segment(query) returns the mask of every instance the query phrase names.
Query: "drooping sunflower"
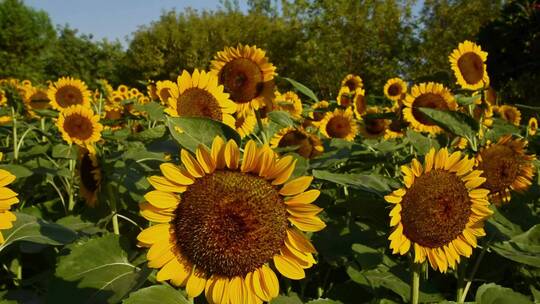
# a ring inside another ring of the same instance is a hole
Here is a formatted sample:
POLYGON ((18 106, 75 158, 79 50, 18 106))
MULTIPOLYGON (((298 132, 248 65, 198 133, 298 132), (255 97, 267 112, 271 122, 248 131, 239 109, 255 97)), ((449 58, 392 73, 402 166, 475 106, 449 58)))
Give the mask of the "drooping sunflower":
POLYGON ((384 87, 384 93, 387 98, 393 101, 397 102, 401 99, 406 95, 408 86, 406 82, 399 78, 390 78, 386 83, 384 87))
POLYGON ((481 101, 481 103, 476 105, 473 111, 473 116, 477 121, 482 122, 482 125, 487 127, 491 127, 493 123, 493 107, 488 103, 484 101, 481 101))
POLYGON ((529 120, 528 125, 528 130, 527 128, 528 133, 530 136, 534 136, 536 133, 538 129, 538 122, 536 118, 535 117, 531 117, 529 120))
POLYGON ((526 191, 531 184, 534 173, 534 168, 533 161, 536 156, 526 154, 525 150, 527 143, 524 139, 513 139, 511 135, 503 136, 496 144, 489 143, 486 147, 481 148, 477 156, 477 169, 482 171, 487 180, 483 186, 490 191, 490 197, 492 201, 497 204, 509 202, 511 198, 511 191, 522 192, 526 191))
POLYGON ((318 102, 311 105, 311 110, 309 114, 308 114, 311 121, 316 122, 320 121, 324 118, 325 114, 325 109, 328 109, 330 105, 328 101, 323 100, 318 102))
POLYGON ((455 269, 460 260, 460 256, 469 257, 472 253, 472 249, 477 246, 477 238, 486 235, 482 224, 492 212, 489 208, 487 197, 489 191, 480 187, 486 179, 480 176, 482 172, 477 170, 473 170, 474 160, 462 155, 460 151, 449 154, 448 149, 444 148, 436 152, 434 148, 426 155, 423 166, 417 159, 413 159, 411 166, 401 166, 405 187, 394 191, 385 197, 386 201, 395 205, 390 212, 390 226, 394 228, 388 239, 394 254, 398 253, 402 255, 414 249, 414 262, 421 263, 427 259, 433 269, 446 272, 448 268, 455 269))
POLYGON ((292 127, 287 127, 278 131, 271 140, 270 143, 271 147, 276 148, 292 147, 296 146, 297 148, 293 151, 303 157, 310 159, 315 157, 321 155, 324 150, 321 140, 315 135, 308 132, 301 127, 296 128, 292 127))
POLYGON ((302 116, 302 110, 303 112, 302 102, 298 95, 295 92, 289 91, 283 94, 279 93, 277 90, 275 93, 274 105, 275 104, 274 110, 287 112, 294 118, 299 120, 302 116))
POLYGON ((24 102, 25 108, 29 116, 33 118, 37 118, 38 116, 34 110, 39 110, 46 109, 50 108, 51 104, 50 105, 50 100, 47 94, 47 90, 35 87, 29 87, 25 95, 23 100, 24 102))
POLYGON ((355 91, 350 91, 349 87, 344 86, 346 87, 341 87, 338 93, 337 100, 338 105, 339 105, 344 108, 347 108, 352 106, 354 99, 355 95, 355 91))
POLYGON ((521 113, 518 108, 508 105, 501 105, 503 106, 493 107, 496 113, 504 120, 516 126, 519 126, 521 121, 521 113))
POLYGON ((90 107, 90 99, 91 93, 83 81, 69 77, 62 77, 49 86, 47 93, 48 97, 53 108, 59 111, 74 105, 81 105, 85 107, 90 107))
POLYGON ((10 206, 19 202, 17 195, 17 193, 7 187, 10 184, 17 178, 8 171, 1 169, 0 170, 0 244, 4 243, 5 240, 1 232, 1 230, 9 229, 13 226, 12 224, 16 219, 16 215, 10 211, 10 206))
POLYGON ((236 110, 236 104, 229 99, 229 95, 223 91, 223 86, 218 85, 216 75, 195 69, 191 76, 185 69, 178 79, 177 83, 178 89, 178 95, 173 95, 168 101, 166 112, 170 115, 176 117, 205 117, 222 122, 234 128, 235 126, 235 121, 232 115, 236 110))
MULTIPOLYGON (((359 126, 359 132, 363 137, 368 138, 376 138, 384 136, 386 134, 391 122, 389 119, 381 118, 371 118, 368 116, 363 116, 360 121, 359 126)), ((367 115, 374 114, 379 114, 383 112, 377 107, 369 107, 366 112, 367 115)))
POLYGON ((168 100, 169 98, 178 96, 178 85, 175 83, 169 80, 164 80, 166 81, 158 81, 156 84, 156 94, 163 105, 167 105, 168 104, 168 100))
POLYGON ((60 112, 57 123, 57 126, 61 133, 63 138, 70 144, 74 143, 80 146, 85 147, 90 151, 94 151, 93 144, 99 140, 100 140, 103 127, 99 122, 99 115, 94 115, 92 109, 81 105, 75 105, 67 108, 60 112))
POLYGON ((243 138, 248 135, 253 133, 256 123, 257 123, 256 118, 254 112, 240 112, 236 114, 235 123, 235 128, 238 134, 243 138))
POLYGON ((427 83, 423 83, 413 86, 411 90, 407 95, 403 102, 405 107, 403 110, 404 119, 409 122, 411 127, 415 130, 421 132, 428 132, 432 134, 436 134, 442 132, 442 129, 429 120, 424 114, 420 112, 417 108, 424 107, 441 110, 448 110, 453 111, 457 109, 457 104, 451 92, 441 84, 431 82, 427 83))
POLYGON ((254 46, 240 45, 235 48, 231 47, 227 47, 222 51, 218 52, 211 63, 211 71, 217 75, 219 83, 224 86, 224 91, 230 94, 230 99, 238 105, 238 111, 247 111, 256 110, 264 105, 266 99, 271 99, 274 87, 273 79, 276 74, 276 67, 267 59, 265 51, 254 46))
POLYGON ((362 89, 358 89, 355 91, 355 95, 353 101, 353 109, 354 113, 357 118, 357 119, 361 119, 362 115, 366 113, 367 106, 367 102, 365 96, 365 91, 362 89))
POLYGON ((101 172, 96 153, 91 153, 88 149, 84 148, 79 148, 77 167, 81 195, 85 199, 86 203, 89 207, 95 207, 97 203, 97 196, 100 189, 101 183, 101 172))
POLYGON ((449 58, 451 65, 451 67, 457 79, 457 82, 463 89, 476 90, 480 89, 489 84, 489 78, 487 72, 485 61, 487 60, 487 52, 482 51, 481 47, 472 42, 466 40, 458 45, 458 48, 453 50, 449 58))
POLYGON ((325 137, 330 138, 340 138, 344 139, 348 141, 353 141, 358 131, 358 127, 354 118, 353 112, 349 107, 345 110, 335 109, 334 112, 327 112, 324 118, 320 121, 319 126, 319 130, 325 137))
POLYGON ((308 239, 300 231, 316 232, 326 227, 317 215, 322 209, 312 204, 319 195, 319 190, 307 190, 314 177, 305 176, 289 180, 296 163, 290 155, 279 159, 267 145, 259 149, 253 140, 247 143, 241 160, 239 148, 234 141, 224 142, 220 137, 216 137, 210 150, 203 146, 198 147, 195 157, 185 150, 180 151, 183 168, 167 162, 160 166, 163 176, 152 176, 148 180, 156 190, 148 192, 145 196, 146 201, 140 205, 142 216, 156 224, 142 231, 137 237, 140 246, 150 247, 147 256, 150 268, 160 268, 157 274, 157 281, 168 281, 177 286, 185 286, 188 297, 196 297, 203 293, 209 303, 221 304, 230 303, 258 303, 269 301, 279 294, 279 283, 274 269, 289 279, 297 280, 305 278, 305 270, 316 263, 313 256, 315 249, 308 239))
POLYGON ((363 87, 363 82, 360 76, 352 74, 347 74, 349 75, 345 76, 341 83, 341 87, 347 87, 351 93, 363 87))

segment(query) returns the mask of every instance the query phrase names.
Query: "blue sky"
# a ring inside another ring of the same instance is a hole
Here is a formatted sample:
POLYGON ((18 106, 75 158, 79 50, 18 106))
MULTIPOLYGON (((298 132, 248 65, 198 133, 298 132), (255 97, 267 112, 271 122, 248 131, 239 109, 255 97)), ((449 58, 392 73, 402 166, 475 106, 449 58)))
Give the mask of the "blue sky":
MULTIPOLYGON (((63 25, 69 23, 70 27, 78 29, 80 33, 93 34, 95 40, 99 40, 105 38, 112 40, 119 39, 125 46, 127 36, 136 30, 138 26, 148 24, 152 21, 157 20, 163 11, 173 9, 182 10, 187 7, 191 7, 195 9, 217 9, 220 5, 219 0, 67 0, 25 0, 24 2, 28 5, 35 8, 44 10, 49 13, 53 23, 63 25)), ((241 0, 240 3, 241 8, 245 8, 245 1, 241 0)))

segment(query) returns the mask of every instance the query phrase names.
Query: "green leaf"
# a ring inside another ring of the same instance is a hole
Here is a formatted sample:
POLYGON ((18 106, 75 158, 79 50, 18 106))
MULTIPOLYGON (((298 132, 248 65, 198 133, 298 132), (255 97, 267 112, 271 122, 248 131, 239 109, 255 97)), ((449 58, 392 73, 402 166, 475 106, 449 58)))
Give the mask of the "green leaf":
POLYGON ((191 117, 179 117, 175 118, 168 118, 167 125, 174 139, 183 147, 195 153, 197 146, 201 144, 211 147, 212 142, 216 136, 220 136, 227 140, 232 139, 240 145, 240 137, 236 131, 221 122, 215 121, 207 118, 191 117))
POLYGON ((329 299, 317 299, 304 303, 307 304, 343 304, 343 302, 329 299))
POLYGON ((425 136, 420 133, 414 131, 409 129, 406 134, 410 142, 419 155, 424 155, 428 153, 431 148, 439 149, 439 143, 435 140, 431 138, 425 136))
POLYGON ((12 228, 2 231, 5 241, 4 243, 0 245, 0 252, 2 250, 11 244, 19 241, 23 241, 41 244, 54 245, 64 245, 70 243, 75 240, 76 234, 74 231, 58 224, 50 223, 27 214, 14 212, 17 218, 12 228))
POLYGON ((397 188, 398 185, 396 185, 389 179, 385 177, 379 175, 373 174, 368 175, 360 174, 332 173, 327 171, 319 170, 313 170, 312 174, 316 178, 328 181, 347 186, 349 186, 360 189, 380 195, 383 195, 391 191, 392 188, 397 188), (392 183, 392 187, 390 187, 389 183, 392 183))
POLYGON ((155 127, 150 129, 147 129, 141 132, 134 134, 133 137, 134 139, 142 141, 148 141, 160 138, 164 136, 166 129, 167 128, 163 125, 159 125, 155 127))
POLYGON ((493 118, 493 124, 490 129, 486 132, 485 137, 486 140, 490 140, 493 142, 497 142, 499 138, 505 135, 513 134, 520 135, 520 128, 502 119, 498 118, 493 118))
POLYGON ((273 299, 268 303, 270 304, 302 304, 302 302, 298 296, 297 294, 293 293, 290 294, 286 296, 285 295, 281 295, 273 299))
POLYGON ((304 85, 290 78, 284 77, 282 78, 285 79, 287 81, 297 90, 308 97, 315 102, 319 102, 319 100, 313 91, 304 85))
POLYGON ((164 107, 158 103, 156 102, 151 102, 144 104, 134 103, 134 108, 138 111, 143 112, 148 114, 148 118, 151 120, 157 121, 161 121, 165 120, 164 107))
POLYGON ((532 302, 524 295, 514 291, 512 289, 503 287, 493 283, 488 284, 484 284, 478 288, 476 295, 475 300, 477 304, 497 304, 501 303, 524 304, 532 304, 532 302))
POLYGON ((69 254, 59 258, 54 278, 50 286, 46 303, 77 303, 81 304, 98 303, 117 303, 133 290, 139 287, 146 279, 151 270, 137 268, 128 261, 127 242, 122 242, 118 236, 112 234, 108 234, 101 237, 89 239, 74 246, 69 254))
POLYGON ((475 137, 477 132, 479 128, 478 123, 472 118, 466 114, 454 111, 446 111, 438 110, 430 108, 418 108, 419 111, 425 115, 430 119, 436 124, 445 130, 455 135, 470 139, 475 137))
POLYGON ((369 269, 374 268, 379 265, 382 261, 383 256, 382 253, 373 248, 357 243, 352 245, 352 249, 355 253, 356 257, 356 261, 361 265, 362 269, 369 269))
POLYGON ((285 128, 291 126, 295 125, 294 124, 293 120, 291 119, 289 113, 282 111, 273 111, 269 113, 268 114, 269 119, 281 128, 285 128))
POLYGON ((492 245, 491 248, 495 250, 499 255, 516 262, 536 267, 540 267, 540 224, 537 224, 527 231, 511 238, 511 240, 497 243, 492 245))
POLYGON ((130 294, 129 298, 128 298, 121 303, 128 304, 187 304, 191 303, 181 292, 175 289, 168 285, 157 285, 141 289, 130 294))
POLYGON ((77 150, 75 145, 71 145, 71 146, 63 144, 58 144, 54 146, 53 145, 52 153, 52 157, 55 158, 76 159, 77 157, 77 150))
POLYGON ((26 167, 21 165, 7 164, 3 165, 0 165, 0 169, 3 169, 8 171, 14 175, 15 175, 17 179, 22 178, 24 178, 30 176, 34 174, 34 172, 26 167))
POLYGON ((473 104, 479 99, 481 98, 481 95, 469 96, 462 95, 460 94, 456 94, 455 97, 459 105, 465 106, 473 104))

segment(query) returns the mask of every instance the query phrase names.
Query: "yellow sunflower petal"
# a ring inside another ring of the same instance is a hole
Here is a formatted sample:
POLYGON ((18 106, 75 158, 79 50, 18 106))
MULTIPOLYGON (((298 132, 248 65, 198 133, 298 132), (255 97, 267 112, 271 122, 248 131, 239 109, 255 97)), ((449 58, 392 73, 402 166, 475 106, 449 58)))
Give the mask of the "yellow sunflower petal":
POLYGON ((166 178, 175 183, 183 185, 190 185, 194 183, 194 182, 193 178, 184 172, 178 167, 170 163, 165 163, 160 165, 160 167, 161 171, 166 178))
POLYGON ((180 200, 179 197, 171 193, 157 190, 155 191, 151 191, 147 193, 144 197, 149 203, 158 208, 171 208, 176 207, 180 200))
POLYGON ((305 278, 305 273, 303 269, 299 265, 289 258, 285 256, 281 255, 275 255, 273 258, 274 264, 277 270, 284 276, 291 279, 297 280, 305 278))
POLYGON ((319 196, 321 191, 317 190, 309 190, 295 196, 285 200, 285 204, 289 205, 290 204, 310 204, 314 202, 319 196))
POLYGON ((313 180, 313 176, 302 176, 286 183, 281 189, 279 193, 284 196, 289 196, 296 195, 305 191, 309 186, 313 180))
POLYGON ((240 155, 238 147, 235 141, 233 140, 229 140, 225 146, 224 154, 225 160, 225 162, 228 168, 232 169, 236 169, 238 167, 240 155))
POLYGON ((187 150, 183 149, 181 151, 181 158, 182 162, 189 173, 190 174, 194 177, 201 177, 205 175, 204 170, 198 162, 187 150))

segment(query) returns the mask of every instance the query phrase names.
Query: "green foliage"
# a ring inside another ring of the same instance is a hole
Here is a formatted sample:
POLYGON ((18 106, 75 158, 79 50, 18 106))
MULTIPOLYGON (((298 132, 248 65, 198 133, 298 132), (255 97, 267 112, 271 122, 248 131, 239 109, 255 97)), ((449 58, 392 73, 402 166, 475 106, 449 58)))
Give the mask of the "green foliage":
POLYGON ((225 141, 232 139, 238 143, 240 143, 240 136, 232 128, 220 122, 204 118, 192 117, 180 117, 176 118, 168 118, 167 123, 169 130, 176 141, 183 147, 193 152, 195 151, 199 145, 203 145, 210 148, 216 135, 220 135, 225 141))
POLYGON ((130 294, 129 298, 128 298, 121 303, 128 304, 187 304, 192 303, 186 299, 186 298, 181 292, 173 288, 168 285, 158 285, 144 288, 130 294))

